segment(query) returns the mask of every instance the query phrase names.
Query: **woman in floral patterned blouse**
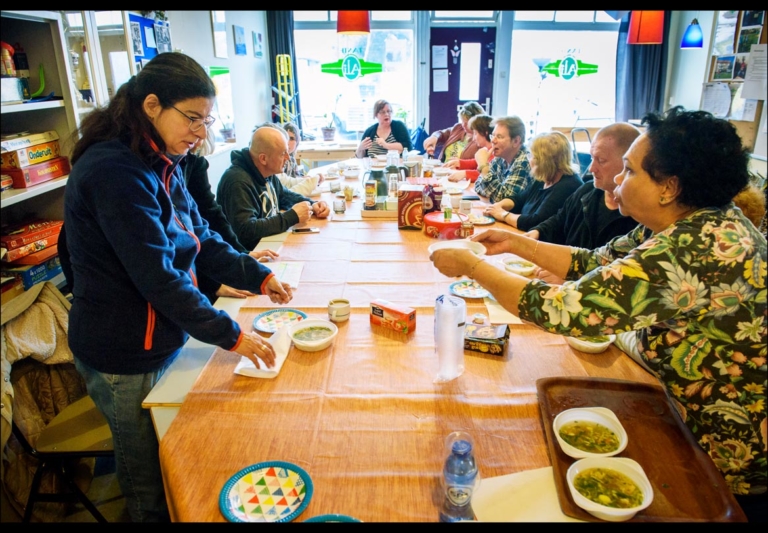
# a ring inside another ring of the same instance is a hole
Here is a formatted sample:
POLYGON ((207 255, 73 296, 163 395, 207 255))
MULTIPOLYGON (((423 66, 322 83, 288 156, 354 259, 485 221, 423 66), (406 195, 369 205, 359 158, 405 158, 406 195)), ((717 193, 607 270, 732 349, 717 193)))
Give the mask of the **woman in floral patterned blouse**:
POLYGON ((687 426, 715 463, 750 519, 766 517, 766 441, 766 367, 766 239, 730 200, 748 184, 748 157, 732 124, 701 111, 687 112, 678 107, 667 112, 666 118, 653 114, 644 118, 647 129, 627 150, 614 194, 622 215, 633 217, 641 226, 593 251, 536 241, 508 231, 488 230, 471 238, 485 245, 489 254, 514 253, 567 280, 563 285, 551 285, 503 271, 464 250, 437 250, 430 258, 444 275, 474 277, 509 311, 553 333, 570 336, 618 335, 617 345, 653 372, 675 401, 687 426))

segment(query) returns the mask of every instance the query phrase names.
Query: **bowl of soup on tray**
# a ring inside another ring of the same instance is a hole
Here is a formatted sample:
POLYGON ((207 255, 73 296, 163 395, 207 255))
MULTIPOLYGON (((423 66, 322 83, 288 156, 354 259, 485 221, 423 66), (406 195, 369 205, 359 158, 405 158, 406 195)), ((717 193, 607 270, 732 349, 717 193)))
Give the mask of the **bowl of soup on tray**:
POLYGON ((570 346, 580 351, 588 353, 600 353, 605 351, 615 341, 616 337, 615 335, 602 335, 604 336, 580 337, 574 337, 566 336, 565 339, 570 346))
POLYGON ((302 351, 313 352, 322 350, 330 346, 338 333, 338 327, 332 322, 328 320, 316 318, 309 318, 289 325, 289 335, 295 346, 302 351))
POLYGON ((554 434, 563 452, 572 458, 599 457, 607 457, 619 454, 626 448, 628 441, 627 433, 613 411, 602 407, 588 407, 584 408, 574 408, 563 411, 556 416, 553 422, 554 434))
POLYGON ((567 483, 574 503, 594 516, 603 520, 615 522, 629 520, 637 513, 651 505, 654 496, 653 489, 641 465, 632 459, 620 457, 591 457, 578 460, 571 465, 566 474, 567 483))

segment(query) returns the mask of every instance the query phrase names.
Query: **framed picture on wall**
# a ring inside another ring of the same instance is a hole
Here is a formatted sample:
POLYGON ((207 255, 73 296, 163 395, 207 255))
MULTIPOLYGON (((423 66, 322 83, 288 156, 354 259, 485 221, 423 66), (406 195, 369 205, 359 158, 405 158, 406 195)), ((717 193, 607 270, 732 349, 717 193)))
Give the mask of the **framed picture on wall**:
POLYGON ((235 42, 235 55, 247 55, 246 45, 244 27, 233 25, 234 38, 235 42))
POLYGON ((155 24, 154 29, 157 46, 158 53, 172 52, 172 47, 170 31, 170 28, 171 27, 159 24, 155 24))
POLYGON ((214 51, 214 56, 218 58, 227 58, 228 56, 226 37, 226 20, 225 11, 211 11, 213 37, 214 51))
POLYGON ((253 51, 254 57, 263 57, 263 40, 261 32, 252 32, 253 45, 254 53, 253 51))

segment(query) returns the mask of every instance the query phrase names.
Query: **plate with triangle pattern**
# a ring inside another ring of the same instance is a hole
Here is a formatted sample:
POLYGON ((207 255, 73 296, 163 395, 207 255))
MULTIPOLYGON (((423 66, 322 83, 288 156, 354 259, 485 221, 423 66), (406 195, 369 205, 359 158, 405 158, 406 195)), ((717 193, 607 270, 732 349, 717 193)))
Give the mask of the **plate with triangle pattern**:
POLYGON ((302 513, 309 503, 313 493, 313 484, 307 472, 294 464, 278 461, 269 461, 255 464, 241 470, 229 479, 222 489, 219 500, 219 507, 224 517, 231 522, 290 522, 302 513))

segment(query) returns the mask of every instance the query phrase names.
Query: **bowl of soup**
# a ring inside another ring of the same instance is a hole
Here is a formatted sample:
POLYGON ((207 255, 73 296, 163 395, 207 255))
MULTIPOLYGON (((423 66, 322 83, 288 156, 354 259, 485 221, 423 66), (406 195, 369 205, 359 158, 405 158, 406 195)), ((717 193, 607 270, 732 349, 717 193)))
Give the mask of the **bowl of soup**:
POLYGON ((481 243, 464 239, 452 239, 448 240, 441 240, 428 246, 428 251, 430 255, 437 250, 444 249, 464 249, 472 252, 479 257, 485 256, 486 250, 485 246, 481 243))
POLYGON ((654 494, 652 486, 641 465, 632 459, 620 457, 591 457, 578 460, 571 465, 566 474, 567 483, 574 503, 597 518, 608 521, 616 522, 628 520, 652 504, 654 494))
POLYGON ((535 264, 529 261, 528 261, 515 257, 506 259, 503 261, 505 269, 510 272, 523 276, 529 276, 533 274, 536 268, 535 264))
POLYGON ((588 353, 602 353, 615 341, 616 337, 615 335, 607 335, 603 336, 581 337, 574 337, 566 336, 565 339, 570 346, 580 351, 588 353))
POLYGON ((338 333, 338 327, 332 322, 328 320, 316 318, 309 318, 304 320, 290 324, 289 327, 289 334, 294 345, 300 350, 310 352, 314 352, 322 350, 330 346, 338 333))
POLYGON ((601 407, 589 407, 585 408, 573 408, 560 412, 553 421, 553 428, 555 436, 563 452, 569 456, 577 459, 589 457, 609 457, 619 454, 626 448, 628 441, 627 433, 615 413, 609 409, 601 407))

